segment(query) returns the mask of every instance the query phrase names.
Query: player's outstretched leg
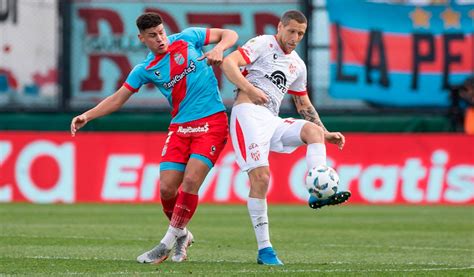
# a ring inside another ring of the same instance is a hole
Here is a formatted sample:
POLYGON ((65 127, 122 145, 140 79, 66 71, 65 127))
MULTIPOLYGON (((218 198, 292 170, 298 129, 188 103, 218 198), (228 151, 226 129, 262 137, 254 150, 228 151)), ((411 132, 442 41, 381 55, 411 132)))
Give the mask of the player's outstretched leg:
POLYGON ((169 255, 171 250, 167 248, 165 244, 164 243, 160 243, 160 244, 156 246, 152 249, 144 253, 137 257, 137 261, 140 263, 149 263, 158 264, 164 261, 168 258, 169 255))
POLYGON ((312 208, 315 209, 322 208, 323 206, 330 205, 337 205, 345 202, 349 199, 351 195, 351 191, 342 191, 336 193, 332 196, 327 199, 322 200, 312 195, 310 197, 308 201, 308 205, 312 208))
POLYGON ((284 264, 281 261, 277 256, 273 248, 271 247, 265 247, 267 248, 260 249, 258 252, 257 262, 258 264, 267 265, 275 265, 280 266, 284 264))
POLYGON ((175 262, 181 262, 187 259, 187 248, 194 242, 194 238, 192 234, 188 229, 185 235, 178 238, 177 238, 175 246, 175 251, 172 257, 172 261, 175 262))

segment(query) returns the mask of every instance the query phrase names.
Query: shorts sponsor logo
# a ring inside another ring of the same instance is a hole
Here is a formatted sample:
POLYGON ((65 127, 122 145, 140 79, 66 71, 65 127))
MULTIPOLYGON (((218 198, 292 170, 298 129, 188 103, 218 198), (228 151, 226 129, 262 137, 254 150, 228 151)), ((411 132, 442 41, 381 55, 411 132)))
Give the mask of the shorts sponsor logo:
POLYGON ((259 147, 258 144, 254 143, 251 143, 248 147, 249 150, 255 149, 255 148, 259 147))
POLYGON ((207 133, 209 130, 209 126, 207 122, 204 124, 206 125, 194 127, 189 126, 187 127, 179 126, 178 130, 176 131, 179 133, 185 134, 198 133, 207 133))
POLYGON ((251 152, 251 156, 254 161, 259 161, 260 157, 260 153, 258 150, 254 152, 251 152))

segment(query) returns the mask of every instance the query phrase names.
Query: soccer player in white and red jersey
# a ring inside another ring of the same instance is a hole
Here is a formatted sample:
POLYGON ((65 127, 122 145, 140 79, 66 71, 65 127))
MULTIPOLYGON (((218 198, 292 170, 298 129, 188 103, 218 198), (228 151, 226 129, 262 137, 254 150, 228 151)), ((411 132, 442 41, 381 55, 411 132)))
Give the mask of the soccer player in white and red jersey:
MULTIPOLYGON (((250 179, 250 190, 247 205, 258 243, 257 263, 269 265, 282 265, 274 250, 270 241, 266 197, 270 176, 268 157, 270 151, 285 153, 290 153, 300 146, 307 144, 306 162, 309 169, 326 163, 326 154, 325 141, 335 144, 342 150, 345 142, 344 136, 338 132, 329 132, 321 121, 307 94, 306 87, 307 72, 305 63, 294 50, 305 34, 307 26, 307 19, 300 11, 292 10, 284 13, 278 25, 277 35, 263 35, 251 39, 240 48, 224 58, 221 68, 228 79, 237 86, 237 94, 235 103, 232 109, 230 127, 231 137, 238 164, 243 171, 247 171, 250 179), (287 93, 292 95, 297 110, 304 119, 282 118, 278 116, 282 99, 287 93)), ((323 200, 312 197, 308 201, 312 208, 319 208, 325 205, 335 205, 347 201, 351 194, 345 191, 336 193, 332 198, 323 200)))
POLYGON ((95 107, 74 118, 71 123, 71 134, 73 135, 88 122, 117 110, 135 93, 139 91, 140 87, 148 83, 154 84, 170 103, 172 118, 166 142, 163 148, 160 166, 160 195, 164 213, 170 221, 168 230, 157 246, 137 257, 139 263, 160 263, 167 259, 174 246, 175 250, 172 260, 179 263, 187 258, 186 248, 191 244, 193 237, 186 227, 193 216, 198 204, 198 191, 208 173, 215 163, 227 140, 228 128, 228 120, 218 87, 216 78, 210 65, 219 65, 223 59, 223 52, 235 44, 238 38, 237 33, 231 30, 215 28, 188 28, 179 33, 167 36, 161 16, 155 13, 145 13, 138 17, 136 23, 139 30, 138 38, 149 48, 150 52, 144 61, 135 66, 128 76, 124 84, 113 94, 102 101, 95 107), (203 53, 202 47, 208 44, 216 44, 210 51, 203 53))

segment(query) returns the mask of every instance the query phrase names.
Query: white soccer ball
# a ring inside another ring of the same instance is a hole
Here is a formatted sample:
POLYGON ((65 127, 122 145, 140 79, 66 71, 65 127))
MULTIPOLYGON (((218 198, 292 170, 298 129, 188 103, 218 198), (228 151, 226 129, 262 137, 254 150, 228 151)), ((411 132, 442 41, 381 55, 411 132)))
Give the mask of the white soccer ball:
POLYGON ((310 169, 306 177, 306 181, 305 183, 309 193, 319 199, 323 200, 328 198, 336 193, 338 189, 339 180, 339 176, 333 168, 326 166, 318 166, 310 169))

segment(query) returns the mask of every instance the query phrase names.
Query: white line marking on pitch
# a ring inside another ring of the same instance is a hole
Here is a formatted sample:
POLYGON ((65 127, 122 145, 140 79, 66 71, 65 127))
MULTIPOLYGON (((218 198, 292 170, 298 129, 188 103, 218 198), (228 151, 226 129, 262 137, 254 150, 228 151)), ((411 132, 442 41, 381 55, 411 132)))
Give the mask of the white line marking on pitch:
POLYGON ((453 248, 431 247, 426 247, 408 246, 404 246, 382 245, 364 245, 344 244, 322 244, 322 246, 335 247, 346 247, 371 248, 385 248, 383 249, 392 248, 398 249, 415 250, 429 250, 450 251, 467 251, 471 253, 472 249, 460 248, 453 248))
MULTIPOLYGON (((474 269, 474 265, 469 267, 443 268, 431 268, 409 269, 381 269, 353 270, 349 269, 345 270, 344 269, 324 270, 315 269, 305 270, 277 270, 269 272, 268 269, 256 270, 246 270, 246 269, 234 271, 216 271, 206 272, 211 274, 220 273, 224 274, 235 273, 270 273, 268 274, 277 273, 303 273, 308 272, 331 273, 337 272, 352 273, 360 273, 383 272, 415 272, 438 271, 454 271, 461 270, 474 269)), ((159 273, 174 274, 183 274, 183 272, 177 271, 158 272, 156 271, 129 271, 131 272, 123 271, 117 272, 101 272, 100 275, 115 275, 148 274, 155 274, 159 273)), ((60 274, 69 275, 90 275, 90 272, 65 272, 60 274)), ((193 273, 199 274, 205 272, 193 271, 193 273)))

